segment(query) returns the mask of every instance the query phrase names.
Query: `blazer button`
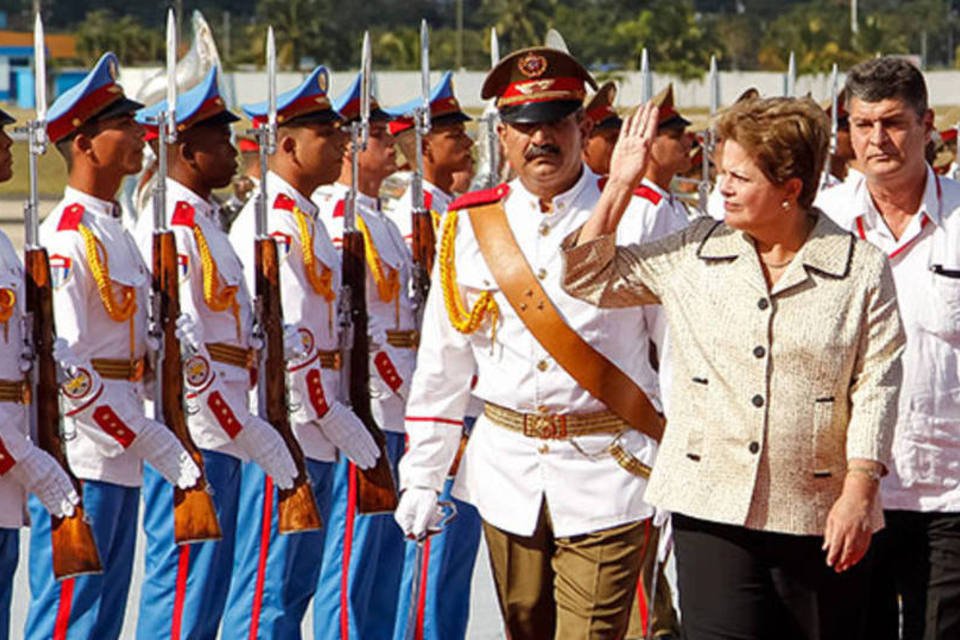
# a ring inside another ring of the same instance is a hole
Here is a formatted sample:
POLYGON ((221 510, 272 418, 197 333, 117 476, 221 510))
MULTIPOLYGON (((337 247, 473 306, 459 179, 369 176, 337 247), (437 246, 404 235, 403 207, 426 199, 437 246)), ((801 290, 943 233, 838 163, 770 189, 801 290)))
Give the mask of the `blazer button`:
POLYGON ((749 444, 748 450, 749 448, 750 453, 755 454, 759 452, 760 448, 759 443, 755 441, 754 441, 749 444))
POLYGON ((756 346, 753 351, 753 355, 757 358, 762 358, 765 356, 766 352, 765 348, 762 346, 756 346))
POLYGON ((756 407, 761 408, 764 404, 764 397, 758 394, 752 397, 752 404, 756 407))
POLYGON ((767 309, 769 305, 769 301, 765 298, 760 298, 758 301, 757 305, 760 310, 765 310, 767 309))

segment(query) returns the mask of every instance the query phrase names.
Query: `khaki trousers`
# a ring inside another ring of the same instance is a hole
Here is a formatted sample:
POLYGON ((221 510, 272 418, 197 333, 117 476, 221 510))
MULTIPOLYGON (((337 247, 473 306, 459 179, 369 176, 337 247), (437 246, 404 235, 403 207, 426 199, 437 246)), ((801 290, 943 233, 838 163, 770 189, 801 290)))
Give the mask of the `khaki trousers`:
POLYGON ((641 552, 641 576, 637 587, 635 600, 631 609, 630 621, 626 638, 630 640, 650 637, 657 638, 665 636, 680 637, 680 625, 673 605, 670 585, 664 574, 663 567, 657 560, 657 555, 660 530, 647 520, 644 534, 645 540, 641 552), (651 612, 649 588, 654 571, 656 571, 657 587, 651 612), (647 633, 647 625, 652 626, 652 633, 647 633))
POLYGON ((619 640, 625 636, 640 571, 641 551, 644 539, 645 520, 572 537, 554 537, 548 511, 544 501, 533 536, 521 536, 503 531, 487 523, 483 523, 500 606, 509 638, 513 640, 571 640, 602 639, 619 640))

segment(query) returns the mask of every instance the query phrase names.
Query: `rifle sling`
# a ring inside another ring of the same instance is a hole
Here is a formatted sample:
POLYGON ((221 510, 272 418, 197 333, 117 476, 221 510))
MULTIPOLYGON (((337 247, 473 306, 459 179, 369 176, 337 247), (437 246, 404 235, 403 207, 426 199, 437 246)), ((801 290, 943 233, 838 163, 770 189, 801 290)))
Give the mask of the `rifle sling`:
POLYGON ((482 255, 506 298, 531 334, 574 380, 633 428, 658 441, 663 437, 664 422, 643 391, 634 381, 602 354, 597 351, 566 323, 540 284, 526 260, 509 226, 503 204, 497 202, 471 208, 469 217, 482 255))

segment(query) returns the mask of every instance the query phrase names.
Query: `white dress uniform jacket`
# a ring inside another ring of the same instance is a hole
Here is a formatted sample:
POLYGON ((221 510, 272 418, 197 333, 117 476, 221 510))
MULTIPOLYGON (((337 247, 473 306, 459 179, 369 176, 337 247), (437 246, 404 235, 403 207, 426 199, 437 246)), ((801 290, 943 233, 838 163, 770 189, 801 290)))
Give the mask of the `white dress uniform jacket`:
MULTIPOLYGON (((65 340, 79 358, 86 360, 97 358, 127 360, 145 357, 150 274, 130 233, 123 228, 118 204, 66 187, 64 198, 40 226, 40 241, 48 250, 54 290, 53 297, 57 335, 65 340), (136 296, 136 309, 130 321, 116 322, 108 315, 89 264, 84 239, 79 229, 82 224, 99 242, 98 254, 109 271, 109 283, 113 296, 118 299, 122 287, 129 287, 136 296)), ((65 418, 67 453, 71 468, 78 478, 105 481, 124 486, 140 486, 142 477, 141 459, 128 449, 135 434, 114 430, 108 431, 86 419, 65 418)), ((143 405, 143 383, 124 380, 103 380, 104 401, 111 405, 143 405)))
MULTIPOLYGON (((389 208, 385 208, 389 218, 394 221, 408 247, 412 245, 412 222, 411 213, 413 208, 412 189, 408 186, 398 199, 389 208)), ((449 205, 453 201, 453 197, 428 181, 423 179, 424 206, 431 214, 434 219, 442 217, 449 205)))
MULTIPOLYGON (((370 382, 372 414, 383 430, 400 433, 404 431, 405 404, 416 361, 416 348, 390 345, 388 334, 399 332, 411 332, 416 329, 410 290, 410 281, 413 265, 410 251, 399 228, 380 208, 380 200, 358 193, 357 214, 365 224, 385 278, 395 272, 399 289, 391 300, 382 300, 369 263, 367 268, 366 297, 368 316, 368 331, 371 343, 370 382)), ((319 217, 327 227, 336 246, 341 246, 343 230, 343 211, 349 188, 338 183, 321 188, 312 196, 319 205, 319 217)))
MULTIPOLYGON (((174 234, 178 253, 180 307, 183 314, 189 314, 201 329, 204 342, 229 344, 249 349, 252 326, 251 298, 244 282, 242 265, 219 224, 219 210, 216 204, 203 198, 175 180, 167 179, 166 222, 174 234), (216 287, 236 287, 237 316, 230 310, 214 311, 204 299, 204 279, 201 255, 194 230, 196 224, 208 246, 211 260, 218 275, 216 287)), ((230 455, 242 459, 247 458, 209 410, 187 411, 187 422, 194 443, 200 448, 230 455)), ((248 413, 246 396, 251 384, 250 373, 247 369, 212 360, 208 365, 223 385, 223 395, 235 416, 241 417, 248 413)), ((153 213, 152 201, 139 217, 135 232, 138 245, 145 261, 152 264, 153 213)), ((191 399, 190 405, 205 406, 203 402, 191 399)))
POLYGON ((816 203, 841 226, 872 243, 888 254, 896 285, 900 311, 907 337, 903 359, 903 379, 892 451, 893 467, 882 483, 883 508, 902 510, 960 512, 960 184, 950 179, 939 177, 928 167, 924 195, 917 214, 899 239, 894 238, 874 205, 865 180, 856 178, 820 194, 816 203))
MULTIPOLYGON (((435 273, 426 309, 421 344, 407 414, 409 449, 400 464, 401 487, 441 488, 460 441, 460 426, 471 392, 471 377, 479 375, 473 394, 487 402, 522 413, 572 414, 602 412, 607 407, 585 390, 553 360, 523 324, 501 292, 477 245, 467 211, 459 212, 455 240, 456 289, 468 308, 485 292, 491 292, 501 315, 495 327, 488 316, 476 331, 467 335, 454 328, 446 310, 439 269, 435 273)), ((542 440, 505 429, 481 415, 473 430, 452 494, 475 505, 486 522, 519 536, 533 533, 543 499, 547 502, 556 536, 578 535, 646 518, 654 512, 642 499, 646 481, 620 467, 606 449, 617 436, 602 433, 565 440, 542 440)), ((600 195, 599 177, 585 168, 574 187, 553 199, 553 213, 541 213, 538 197, 527 191, 518 179, 500 188, 510 227, 528 263, 568 324, 641 386, 658 407, 657 378, 647 359, 645 323, 637 310, 603 310, 567 295, 561 288, 561 240, 587 220, 600 195)), ((648 466, 653 464, 657 444, 635 430, 627 429, 619 436, 621 445, 648 466)), ((630 215, 619 228, 625 243, 646 235, 649 221, 630 215)))
MULTIPOLYGON (((336 448, 319 429, 315 421, 326 414, 330 404, 336 400, 339 387, 339 371, 320 367, 320 351, 332 352, 338 348, 337 336, 336 297, 340 284, 340 258, 323 224, 316 220, 317 206, 274 172, 267 174, 268 211, 267 230, 277 243, 280 266, 281 300, 284 324, 296 326, 305 353, 302 357, 288 363, 288 389, 291 406, 291 426, 306 456, 319 462, 336 460, 336 448), (308 276, 301 233, 295 208, 303 213, 306 233, 312 246, 316 272, 329 269, 329 289, 334 298, 330 300, 314 291, 308 276)), ((230 239, 247 268, 247 281, 252 291, 256 272, 254 248, 255 240, 256 192, 248 200, 232 227, 230 239)))
MULTIPOLYGON (((24 345, 23 313, 25 308, 24 293, 24 273, 20 259, 6 234, 0 232, 0 305, 7 320, 0 321, 0 379, 12 382, 24 381, 24 374, 20 368, 24 345)), ((33 446, 28 439, 28 418, 25 405, 14 402, 0 402, 0 441, 7 454, 0 454, 0 469, 4 470, 0 478, 0 528, 16 528, 26 524, 25 509, 26 494, 22 485, 5 474, 8 467, 27 454, 33 446)))

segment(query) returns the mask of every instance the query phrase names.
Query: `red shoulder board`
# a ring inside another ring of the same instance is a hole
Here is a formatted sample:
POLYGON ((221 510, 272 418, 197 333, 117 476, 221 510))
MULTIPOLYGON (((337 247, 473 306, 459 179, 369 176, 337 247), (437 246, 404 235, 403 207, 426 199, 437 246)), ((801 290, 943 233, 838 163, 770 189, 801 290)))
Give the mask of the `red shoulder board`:
POLYGON ((637 196, 646 199, 653 203, 655 206, 659 204, 663 197, 660 193, 645 185, 640 185, 633 193, 637 196))
POLYGON ((82 205, 77 203, 66 206, 64 209, 57 229, 59 231, 73 231, 77 230, 86 208, 82 205))
POLYGON ((333 217, 336 218, 343 217, 345 210, 345 198, 337 202, 334 209, 333 213, 333 217))
POLYGON ((465 209, 477 206, 498 202, 507 196, 509 192, 509 186, 504 183, 494 188, 467 193, 457 198, 449 205, 448 210, 452 211, 465 209))
POLYGON ((424 206, 428 212, 432 210, 432 202, 433 198, 432 193, 425 191, 423 193, 424 202, 424 206))
POLYGON ((171 219, 171 225, 189 227, 193 227, 195 223, 195 208, 186 201, 178 201, 175 206, 173 215, 171 219))
POLYGON ((284 194, 278 194, 273 204, 273 208, 278 209, 289 211, 293 211, 295 204, 294 200, 288 196, 284 194))

